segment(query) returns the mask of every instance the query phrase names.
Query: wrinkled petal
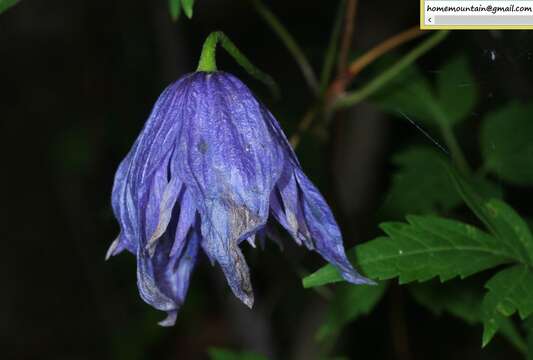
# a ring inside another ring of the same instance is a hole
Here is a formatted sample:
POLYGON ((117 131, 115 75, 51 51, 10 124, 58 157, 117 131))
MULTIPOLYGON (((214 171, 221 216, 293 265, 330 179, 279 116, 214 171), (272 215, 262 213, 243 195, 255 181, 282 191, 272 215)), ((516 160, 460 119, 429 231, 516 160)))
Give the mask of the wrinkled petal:
POLYGON ((119 253, 126 249, 132 253, 136 253, 136 241, 137 237, 136 228, 136 217, 135 208, 132 201, 130 190, 127 186, 127 178, 129 170, 131 167, 131 159, 129 155, 120 164, 115 176, 112 193, 112 206, 114 214, 118 221, 120 226, 120 233, 116 240, 110 246, 106 255, 106 259, 119 253))
POLYGON ((136 255, 138 286, 141 297, 154 307, 167 312, 167 318, 159 323, 163 326, 173 325, 187 292, 191 275, 201 246, 213 265, 219 264, 233 293, 251 308, 254 299, 249 270, 239 245, 245 241, 255 248, 255 238, 264 246, 265 234, 277 240, 268 221, 277 220, 299 243, 318 252, 340 270, 345 279, 354 283, 370 283, 354 270, 346 258, 339 229, 324 199, 302 172, 296 156, 279 125, 270 112, 257 100, 246 86, 232 75, 221 72, 197 72, 183 77, 165 89, 157 101, 142 131, 116 173, 112 196, 113 211, 120 225, 120 234, 108 249, 107 258, 126 249, 136 255))
POLYGON ((196 215, 196 206, 191 190, 183 189, 181 197, 179 202, 180 208, 179 215, 176 216, 177 220, 175 231, 174 242, 170 254, 170 256, 180 255, 183 249, 186 242, 186 238, 189 231, 193 225, 195 221, 196 215))
MULTIPOLYGON (((284 217, 287 228, 297 243, 304 243, 308 249, 312 250, 316 249, 314 244, 304 217, 304 212, 301 199, 301 192, 292 167, 287 162, 287 166, 276 187, 282 201, 279 205, 284 210, 284 217)), ((283 217, 283 215, 278 214, 277 217, 283 217)))
POLYGON ((337 267, 346 281, 356 284, 374 284, 374 282, 362 276, 356 271, 348 260, 345 253, 342 237, 338 226, 329 207, 318 190, 309 180, 298 167, 295 171, 296 178, 301 191, 301 201, 303 208, 305 217, 310 233, 314 240, 316 251, 321 254, 323 258, 337 267))
POLYGON ((262 220, 250 214, 249 210, 243 207, 238 207, 231 203, 224 203, 220 201, 215 201, 208 205, 209 213, 202 214, 202 233, 203 237, 202 248, 211 259, 215 259, 217 263, 221 266, 229 285, 234 294, 245 304, 249 307, 253 306, 254 299, 249 270, 243 255, 239 247, 240 240, 249 236, 254 233, 261 224, 262 220))
POLYGON ((188 102, 191 110, 178 140, 179 145, 175 156, 177 172, 182 177, 182 181, 192 190, 201 217, 203 238, 202 247, 212 261, 216 261, 221 267, 234 294, 250 307, 253 302, 253 297, 248 268, 239 247, 240 242, 249 238, 266 223, 269 213, 269 198, 275 183, 282 172, 284 153, 273 136, 271 127, 263 118, 263 107, 253 96, 246 86, 231 75, 207 74, 198 74, 198 78, 189 94, 190 98, 188 102))
POLYGON ((182 255, 173 257, 169 256, 173 240, 165 233, 160 239, 153 256, 151 256, 146 249, 139 247, 137 258, 137 271, 139 292, 144 301, 156 308, 168 312, 168 317, 160 325, 168 326, 172 325, 177 312, 183 303, 187 293, 191 275, 196 263, 200 241, 200 237, 198 231, 191 231, 187 239, 187 245, 182 255))
POLYGON ((155 209, 151 210, 147 210, 147 230, 146 234, 148 239, 147 247, 152 255, 157 242, 166 230, 171 220, 172 213, 180 192, 182 189, 182 184, 179 177, 175 176, 167 183, 158 184, 159 188, 151 193, 153 201, 153 206, 149 201, 149 209, 150 205, 155 209), (164 186, 164 190, 162 191, 163 186, 164 186))
POLYGON ((316 187, 312 184, 299 167, 287 167, 276 188, 284 204, 272 203, 275 207, 271 209, 276 218, 281 218, 280 224, 285 227, 298 243, 303 242, 307 247, 316 251, 326 260, 337 267, 346 281, 356 284, 372 284, 373 282, 360 275, 353 267, 346 257, 340 230, 329 207, 316 187))

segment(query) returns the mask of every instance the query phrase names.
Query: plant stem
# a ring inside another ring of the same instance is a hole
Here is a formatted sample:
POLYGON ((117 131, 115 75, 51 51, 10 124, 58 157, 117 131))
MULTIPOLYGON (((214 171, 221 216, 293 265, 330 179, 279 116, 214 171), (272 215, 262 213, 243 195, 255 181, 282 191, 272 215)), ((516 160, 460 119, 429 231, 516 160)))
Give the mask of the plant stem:
POLYGON ((450 151, 452 159, 457 166, 461 173, 466 174, 470 174, 470 167, 456 138, 449 120, 447 115, 442 109, 439 104, 431 102, 427 104, 430 110, 439 126, 442 135, 446 144, 450 151))
POLYGON ((332 109, 335 110, 352 106, 365 99, 380 89, 390 81, 395 78, 398 74, 415 61, 438 44, 448 35, 448 31, 439 31, 427 39, 388 69, 369 82, 359 90, 349 93, 334 101, 332 105, 332 109))
POLYGON ((354 23, 358 1, 356 0, 347 0, 346 6, 343 37, 339 55, 338 68, 338 74, 341 75, 346 71, 348 59, 349 52, 351 47, 354 28, 354 23))
POLYGON ((336 17, 331 34, 329 44, 323 64, 320 82, 320 90, 322 94, 327 87, 331 77, 334 64, 336 58, 336 54, 339 41, 340 33, 342 26, 342 22, 344 10, 345 2, 347 0, 341 0, 339 7, 337 11, 336 17))
POLYGON ((384 41, 373 48, 351 63, 348 69, 348 76, 352 78, 359 74, 362 70, 378 58, 396 47, 420 36, 425 33, 420 30, 418 26, 414 26, 384 41))
POLYGON ((277 35, 285 46, 289 51, 299 66, 308 85, 315 95, 319 96, 319 83, 310 63, 305 55, 293 37, 275 15, 259 0, 251 0, 257 11, 277 35))
POLYGON ((219 43, 233 58, 237 63, 241 66, 253 77, 262 82, 269 87, 275 98, 279 96, 279 90, 274 80, 268 75, 253 65, 250 61, 223 32, 218 31, 210 34, 206 39, 203 46, 198 66, 197 71, 208 72, 212 72, 217 71, 216 60, 216 45, 219 43))
POLYGON ((217 71, 216 60, 216 46, 221 36, 222 32, 212 32, 206 39, 203 45, 197 69, 196 71, 211 72, 217 71))
POLYGON ((290 138, 290 143, 294 150, 297 148, 299 144, 301 139, 301 135, 309 128, 317 114, 320 107, 316 106, 307 111, 307 112, 303 117, 301 121, 299 122, 297 131, 290 138))

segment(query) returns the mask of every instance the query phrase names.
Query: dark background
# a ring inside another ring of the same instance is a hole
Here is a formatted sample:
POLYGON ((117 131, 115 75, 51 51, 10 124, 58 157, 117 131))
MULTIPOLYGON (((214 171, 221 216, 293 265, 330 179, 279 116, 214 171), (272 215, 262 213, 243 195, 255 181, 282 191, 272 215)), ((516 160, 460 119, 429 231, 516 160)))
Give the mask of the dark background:
MULTIPOLYGON (((246 249, 257 300, 252 312, 233 299, 218 270, 202 259, 193 278, 189 296, 174 328, 161 328, 155 324, 165 316, 143 303, 137 294, 134 257, 126 253, 105 263, 105 251, 119 231, 110 209, 110 193, 115 169, 132 144, 159 93, 169 83, 195 68, 203 39, 213 30, 222 29, 258 66, 274 76, 282 87, 282 101, 273 102, 266 91, 220 51, 219 68, 236 73, 269 105, 289 135, 313 100, 288 52, 246 1, 199 0, 192 21, 182 17, 176 25, 170 20, 166 1, 109 1, 25 0, 0 16, 0 90, 2 206, 2 259, 0 263, 0 356, 5 359, 203 359, 211 346, 250 350, 281 359, 315 359, 317 352, 313 337, 324 316, 327 303, 313 291, 301 289, 300 276, 324 264, 319 257, 286 242, 283 253, 272 243, 263 251, 246 249)), ((390 154, 408 141, 426 141, 407 123, 391 119, 366 102, 346 114, 331 131, 329 140, 307 135, 298 151, 303 165, 331 203, 345 233, 347 248, 369 239, 377 233, 377 213, 390 178, 390 154)), ((520 357, 506 342, 498 338, 485 350, 480 349, 481 327, 467 325, 449 316, 435 317, 411 301, 399 288, 393 288, 372 314, 350 325, 338 341, 335 353, 362 359, 511 359, 520 357)), ((511 99, 527 99, 531 94, 531 36, 526 32, 456 32, 441 46, 420 61, 421 68, 429 77, 451 53, 466 52, 475 70, 483 99, 481 106, 489 108, 511 99)), ((294 0, 269 3, 309 54, 314 65, 320 66, 336 9, 335 2, 294 0)), ((389 3, 385 12, 383 2, 360 1, 353 47, 359 52, 418 22, 418 1, 389 3)), ((475 147, 476 113, 470 126, 461 129, 461 139, 466 148, 475 147)), ((526 210, 530 194, 516 203, 520 210, 526 210)))

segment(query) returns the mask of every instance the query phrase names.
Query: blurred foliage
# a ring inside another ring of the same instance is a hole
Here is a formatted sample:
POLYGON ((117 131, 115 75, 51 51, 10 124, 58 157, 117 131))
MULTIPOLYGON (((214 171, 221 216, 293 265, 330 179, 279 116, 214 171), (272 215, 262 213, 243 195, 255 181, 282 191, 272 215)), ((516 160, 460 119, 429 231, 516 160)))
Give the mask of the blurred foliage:
POLYGON ((176 22, 179 18, 182 10, 189 19, 191 19, 193 15, 193 9, 195 0, 169 0, 169 10, 171 17, 176 22))
MULTIPOLYGON (((533 106, 511 103, 488 113, 481 126, 481 145, 482 163, 478 171, 472 171, 464 158, 465 166, 458 171, 451 163, 459 163, 462 151, 456 138, 455 127, 466 120, 476 106, 478 95, 475 78, 471 73, 465 56, 458 56, 446 62, 436 73, 435 79, 427 79, 416 66, 410 66, 372 99, 383 110, 440 130, 447 147, 451 148, 451 161, 440 151, 438 141, 419 127, 426 137, 436 145, 435 149, 416 145, 391 155, 395 167, 390 186, 382 207, 382 216, 397 219, 405 216, 406 222, 384 222, 380 226, 386 235, 357 246, 348 252, 350 260, 368 277, 378 280, 398 278, 399 284, 418 283, 407 285, 414 299, 435 314, 446 312, 472 325, 482 323, 484 327, 482 345, 487 345, 496 333, 500 332, 519 351, 526 354, 528 346, 521 328, 516 327, 511 318, 516 312, 523 321, 533 313, 533 238, 527 223, 512 207, 502 200, 505 188, 502 183, 496 187, 487 175, 493 174, 512 185, 532 186, 533 132, 533 106), (486 293, 475 282, 463 287, 456 279, 451 285, 439 284, 430 280, 436 277, 443 283, 457 276, 461 279, 489 270, 494 273, 485 284, 486 293), (441 216, 459 213, 462 203, 466 204, 485 229, 441 216)), ((333 323, 345 325, 347 319, 353 320, 362 313, 366 313, 370 307, 364 302, 352 300, 345 289, 339 289, 331 302, 332 313, 341 316, 333 323), (353 301, 352 308, 345 305, 353 301)), ((304 287, 313 287, 343 281, 336 269, 328 265, 303 279, 304 287)), ((373 307, 380 298, 368 293, 368 299, 373 307)), ((389 60, 384 60, 378 69, 385 67, 389 60)), ((330 324, 329 318, 323 329, 330 324)))
MULTIPOLYGON (((477 93, 476 84, 469 71, 467 61, 463 56, 459 56, 446 63, 439 71, 434 86, 415 65, 410 66, 373 97, 373 101, 384 110, 396 115, 404 114, 428 126, 452 126, 466 119, 476 105, 477 93)), ((388 66, 392 59, 388 58, 376 65, 378 71, 388 66)))
POLYGON ((267 358, 261 355, 255 354, 251 352, 236 352, 228 350, 216 348, 209 349, 209 355, 211 360, 267 360, 267 358))
POLYGON ((8 9, 13 6, 21 0, 0 0, 0 14, 4 12, 8 9))
POLYGON ((533 122, 531 118, 533 111, 533 104, 523 104, 512 102, 504 107, 488 114, 483 124, 481 131, 481 146, 486 170, 491 172, 512 184, 527 186, 533 185, 533 166, 531 166, 531 159, 533 159, 533 143, 532 139, 533 129, 533 122))

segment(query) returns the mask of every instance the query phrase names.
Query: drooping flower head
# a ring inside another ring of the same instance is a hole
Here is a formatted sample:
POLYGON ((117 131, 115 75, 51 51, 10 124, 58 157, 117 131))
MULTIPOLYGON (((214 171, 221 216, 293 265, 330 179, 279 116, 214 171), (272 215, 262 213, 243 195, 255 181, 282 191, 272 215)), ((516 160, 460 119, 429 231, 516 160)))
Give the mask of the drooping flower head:
POLYGON ((126 249, 137 257, 137 281, 140 294, 144 301, 169 315, 162 325, 172 325, 185 298, 191 275, 200 253, 205 253, 212 263, 220 266, 233 293, 250 308, 254 300, 249 270, 240 248, 243 240, 255 245, 255 235, 263 236, 268 219, 275 219, 289 232, 297 243, 317 252, 339 270, 345 280, 355 284, 372 283, 356 272, 346 257, 341 234, 329 207, 318 190, 306 176, 279 125, 273 116, 235 76, 219 71, 199 71, 184 76, 166 88, 157 101, 144 127, 132 148, 117 170, 112 195, 113 211, 120 225, 120 233, 109 249, 108 256, 115 255, 126 249))

